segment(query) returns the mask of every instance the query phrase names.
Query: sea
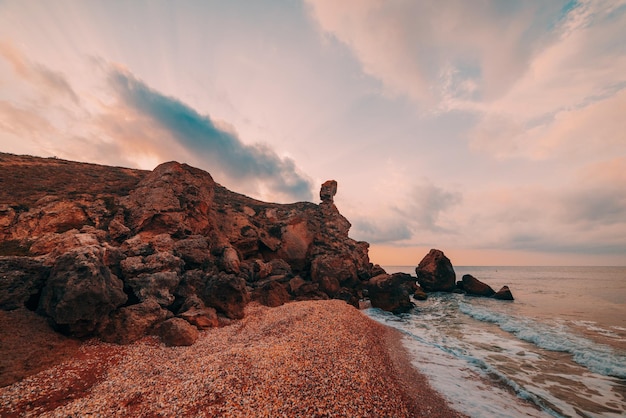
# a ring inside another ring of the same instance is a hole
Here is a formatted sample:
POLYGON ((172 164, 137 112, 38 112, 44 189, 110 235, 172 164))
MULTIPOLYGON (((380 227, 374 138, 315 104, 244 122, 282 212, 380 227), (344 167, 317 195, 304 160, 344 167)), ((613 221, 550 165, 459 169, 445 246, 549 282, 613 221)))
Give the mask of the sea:
MULTIPOLYGON (((507 301, 450 293, 430 293, 427 301, 415 301, 415 308, 406 314, 396 315, 371 307, 365 311, 372 318, 404 333, 403 341, 416 368, 429 378, 431 385, 446 398, 453 408, 471 417, 626 417, 626 267, 482 267, 454 266, 458 281, 465 274, 470 274, 497 290, 507 284, 516 300, 507 301)), ((387 273, 403 272, 415 275, 414 267, 385 266, 387 273)))

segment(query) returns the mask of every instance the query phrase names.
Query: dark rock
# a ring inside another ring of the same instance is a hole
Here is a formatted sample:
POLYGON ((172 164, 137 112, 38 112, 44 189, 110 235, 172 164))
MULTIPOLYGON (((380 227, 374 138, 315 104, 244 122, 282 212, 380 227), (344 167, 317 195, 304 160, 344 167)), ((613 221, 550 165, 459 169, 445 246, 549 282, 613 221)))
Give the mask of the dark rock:
POLYGON ((413 297, 417 300, 418 300, 422 301, 427 300, 427 293, 419 286, 417 286, 417 288, 414 292, 413 297))
POLYGON ((50 317, 54 324, 63 331, 79 336, 91 335, 98 325, 114 310, 127 301, 127 297, 123 290, 123 283, 102 263, 102 249, 97 247, 85 247, 64 254, 57 259, 51 271, 49 279, 43 289, 39 307, 39 311, 50 317))
POLYGON ((273 307, 281 306, 282 305, 290 300, 290 296, 289 294, 283 285, 275 281, 270 281, 261 287, 254 290, 251 298, 266 306, 273 307))
POLYGON ((373 307, 378 308, 395 313, 399 313, 406 312, 414 306, 409 297, 410 295, 408 290, 411 286, 405 282, 414 280, 410 275, 402 274, 395 274, 391 275, 383 274, 370 279, 367 284, 367 288, 370 300, 373 307))
POLYGON ((467 294, 471 295, 480 296, 484 296, 488 297, 494 295, 496 292, 488 285, 480 281, 471 275, 466 273, 462 278, 462 288, 467 294))
POLYGON ((112 314, 109 319, 101 328, 99 334, 104 341, 122 344, 128 344, 141 338, 152 331, 156 325, 162 322, 169 316, 169 312, 161 308, 158 302, 152 298, 141 303, 123 307, 112 314))
POLYGON ((236 276, 221 272, 218 275, 210 277, 201 295, 200 295, 206 306, 214 308, 223 313, 228 317, 232 319, 240 319, 244 317, 244 308, 250 299, 245 280, 236 276))
POLYGON ((333 297, 333 299, 343 300, 347 303, 359 309, 359 297, 355 294, 353 290, 343 287, 337 291, 333 297))
POLYGON ((190 346, 196 341, 199 335, 197 328, 193 326, 188 322, 181 318, 171 318, 160 324, 157 330, 157 333, 166 346, 190 346))
POLYGON ((416 269, 417 281, 424 291, 429 292, 441 291, 450 292, 455 289, 455 282, 456 276, 450 260, 446 257, 442 251, 435 249, 431 249, 429 253, 422 259, 416 269))
POLYGON ((10 256, 6 257, 0 257, 0 309, 5 310, 11 310, 26 306, 32 310, 36 309, 38 302, 38 298, 47 279, 50 271, 49 267, 45 266, 41 260, 35 259, 28 257, 17 257, 10 256))
POLYGON ((493 295, 494 299, 505 300, 514 300, 514 298, 508 286, 503 286, 500 290, 493 295))
POLYGON ((177 272, 167 271, 166 272, 144 273, 126 279, 126 283, 131 287, 136 297, 141 301, 152 299, 156 300, 163 308, 172 305, 175 299, 174 292, 181 280, 181 278, 177 272))

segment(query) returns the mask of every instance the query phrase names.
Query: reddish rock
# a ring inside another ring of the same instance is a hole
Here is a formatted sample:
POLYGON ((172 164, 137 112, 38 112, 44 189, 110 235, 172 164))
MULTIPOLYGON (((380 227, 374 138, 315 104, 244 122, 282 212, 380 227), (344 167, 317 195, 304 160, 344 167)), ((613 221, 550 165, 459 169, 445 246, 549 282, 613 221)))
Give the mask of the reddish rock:
POLYGON ((160 324, 157 330, 157 333, 166 346, 190 346, 196 341, 199 335, 197 328, 193 326, 183 319, 179 318, 171 318, 160 324))
POLYGON ((427 293, 418 285, 416 290, 414 291, 413 295, 416 300, 418 300, 422 301, 427 300, 427 293))
POLYGON ((410 294, 408 289, 411 287, 410 282, 415 280, 409 275, 400 273, 391 275, 386 274, 382 274, 370 279, 366 286, 372 307, 378 308, 395 313, 400 313, 408 311, 414 306, 409 297, 410 294))
POLYGON ((179 314, 178 316, 193 325, 197 328, 202 330, 219 326, 219 322, 217 313, 215 309, 205 307, 201 308, 193 307, 179 314))
POLYGON ((503 286, 500 290, 493 295, 494 299, 505 300, 514 300, 514 298, 508 286, 503 286))
POLYGON ((487 297, 492 296, 496 293, 490 286, 480 281, 471 275, 466 273, 462 278, 462 288, 467 294, 472 295, 479 296, 483 296, 487 297))
POLYGON ((323 202, 328 202, 332 203, 337 192, 337 188, 338 184, 335 180, 328 180, 322 184, 320 191, 320 200, 323 202))
POLYGON ((290 296, 289 294, 283 285, 275 281, 271 281, 254 290, 251 298, 266 306, 273 307, 282 305, 290 300, 290 296))
POLYGON ((441 291, 450 292, 455 289, 455 284, 456 276, 450 260, 446 257, 442 251, 435 249, 431 249, 429 253, 422 259, 416 269, 417 281, 424 291, 429 292, 441 291))

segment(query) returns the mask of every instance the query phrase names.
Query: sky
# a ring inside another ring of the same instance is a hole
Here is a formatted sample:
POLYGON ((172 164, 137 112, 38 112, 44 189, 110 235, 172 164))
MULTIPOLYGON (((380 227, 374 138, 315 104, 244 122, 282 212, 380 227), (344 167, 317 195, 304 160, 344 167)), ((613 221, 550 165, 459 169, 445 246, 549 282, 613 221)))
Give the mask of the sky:
POLYGON ((350 237, 370 242, 370 260, 381 265, 417 265, 430 248, 442 249, 455 265, 626 265, 626 0, 419 0, 131 1, 0 0, 0 151, 146 169, 173 159, 204 169, 221 185, 264 201, 281 202, 319 201, 319 185, 330 178, 338 181, 337 208, 352 223, 350 237))

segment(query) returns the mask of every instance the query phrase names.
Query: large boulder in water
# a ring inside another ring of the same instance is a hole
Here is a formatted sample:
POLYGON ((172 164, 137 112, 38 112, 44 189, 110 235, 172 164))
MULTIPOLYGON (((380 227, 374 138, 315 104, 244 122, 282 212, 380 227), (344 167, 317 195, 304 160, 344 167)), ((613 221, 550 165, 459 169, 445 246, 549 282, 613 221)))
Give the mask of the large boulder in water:
POLYGON ((462 287, 465 292, 470 295, 479 296, 483 296, 488 297, 493 296, 496 292, 488 285, 475 278, 475 277, 469 274, 465 274, 462 278, 462 287))
POLYGON ((378 308, 395 313, 400 313, 408 311, 414 306, 410 299, 411 289, 415 288, 414 278, 407 274, 401 273, 396 273, 391 275, 386 274, 382 274, 370 279, 367 284, 367 288, 370 300, 373 307, 378 308))
POLYGON ((493 295, 494 299, 505 300, 514 300, 514 298, 508 286, 503 286, 500 290, 493 295))
POLYGON ((427 292, 443 291, 450 292, 454 290, 456 285, 456 276, 452 264, 442 251, 435 249, 431 249, 429 253, 423 258, 415 269, 419 285, 427 292))

